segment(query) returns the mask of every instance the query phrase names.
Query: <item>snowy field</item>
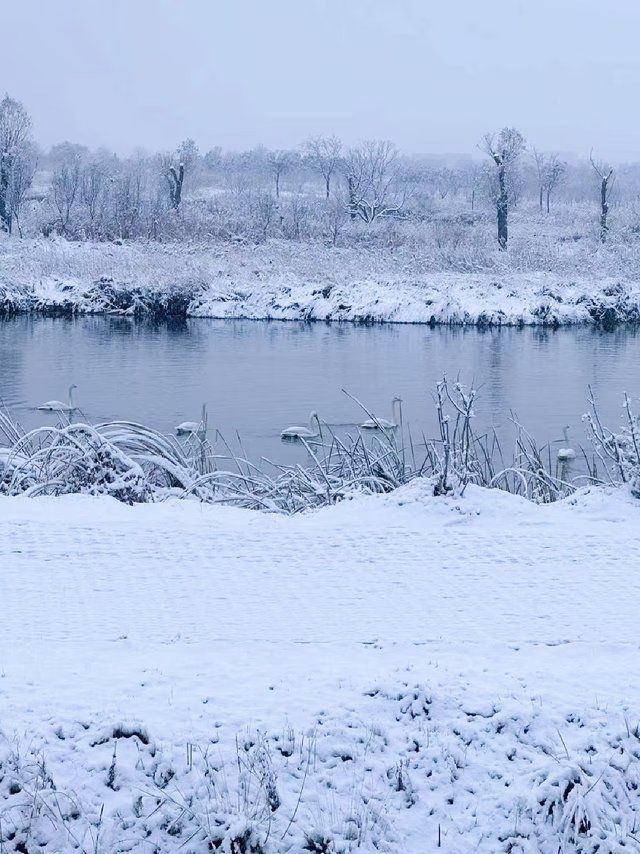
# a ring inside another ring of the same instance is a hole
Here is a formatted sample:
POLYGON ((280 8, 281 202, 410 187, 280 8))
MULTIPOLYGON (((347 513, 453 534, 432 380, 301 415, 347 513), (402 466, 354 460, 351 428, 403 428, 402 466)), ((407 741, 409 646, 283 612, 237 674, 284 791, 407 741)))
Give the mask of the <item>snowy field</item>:
POLYGON ((106 312, 229 318, 456 324, 549 325, 636 322, 640 319, 640 295, 636 248, 620 245, 577 250, 547 246, 541 236, 539 243, 531 239, 536 255, 530 259, 526 240, 518 253, 517 237, 510 255, 496 252, 477 265, 462 258, 449 262, 430 256, 431 243, 421 253, 411 246, 395 250, 372 247, 329 248, 319 243, 304 244, 273 239, 259 245, 223 244, 208 246, 137 243, 118 245, 103 243, 74 243, 61 240, 0 240, 0 314, 13 311, 76 312, 106 312))
POLYGON ((640 690, 637 674, 640 530, 638 502, 622 489, 592 488, 554 505, 539 506, 502 492, 469 487, 463 498, 433 498, 430 481, 417 480, 387 496, 363 497, 295 518, 176 501, 128 507, 105 497, 0 498, 0 593, 3 639, 0 649, 0 852, 304 852, 384 851, 411 854, 430 852, 640 852, 640 690))

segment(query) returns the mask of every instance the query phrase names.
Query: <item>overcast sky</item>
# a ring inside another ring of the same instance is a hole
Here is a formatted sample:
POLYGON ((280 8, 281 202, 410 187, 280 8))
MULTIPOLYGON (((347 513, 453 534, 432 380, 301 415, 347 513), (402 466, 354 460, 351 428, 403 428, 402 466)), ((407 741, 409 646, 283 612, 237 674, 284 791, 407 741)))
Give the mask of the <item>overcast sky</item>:
POLYGON ((601 158, 640 159, 640 0, 57 0, 23 0, 3 4, 2 70, 0 86, 23 102, 33 117, 35 136, 45 146, 65 139, 126 153, 139 146, 154 150, 174 148, 184 137, 193 136, 203 152, 215 145, 236 149, 263 143, 269 147, 292 147, 313 133, 337 134, 350 144, 365 138, 389 138, 409 152, 472 152, 482 134, 508 124, 517 126, 532 143, 545 150, 586 153, 593 147, 601 158))

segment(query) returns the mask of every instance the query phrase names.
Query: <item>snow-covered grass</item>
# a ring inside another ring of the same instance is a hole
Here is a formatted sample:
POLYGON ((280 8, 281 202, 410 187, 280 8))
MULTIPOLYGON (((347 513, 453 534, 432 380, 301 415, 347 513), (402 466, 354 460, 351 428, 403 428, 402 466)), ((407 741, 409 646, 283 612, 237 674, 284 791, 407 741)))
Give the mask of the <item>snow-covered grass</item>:
POLYGON ((0 849, 6 852, 260 852, 349 851, 554 854, 640 851, 640 693, 637 688, 638 506, 625 489, 591 489, 547 507, 471 485, 462 497, 435 497, 429 483, 417 480, 388 495, 364 496, 293 519, 183 501, 130 507, 104 497, 0 498, 0 594, 3 610, 3 643, 0 649, 0 849))
POLYGON ((401 679, 383 687, 376 683, 363 691, 359 712, 329 707, 310 720, 306 730, 297 730, 286 722, 279 728, 245 729, 232 738, 219 721, 206 739, 173 744, 155 740, 140 721, 58 720, 24 746, 16 733, 0 735, 1 842, 7 850, 110 852, 120 851, 261 852, 435 851, 468 852, 476 840, 480 851, 584 852, 638 850, 637 826, 640 821, 640 730, 620 712, 613 716, 598 708, 563 713, 540 702, 528 709, 520 698, 497 699, 485 705, 401 679), (71 742, 74 770, 68 769, 71 742))
MULTIPOLYGON (((614 485, 631 482, 637 488, 640 430, 629 400, 625 398, 627 428, 618 436, 602 426, 594 400, 588 417, 593 445, 590 457, 584 450, 577 471, 573 466, 574 450, 569 451, 572 460, 561 460, 550 448, 540 449, 522 427, 518 427, 514 458, 506 461, 496 435, 476 435, 473 426, 476 391, 445 379, 438 383, 434 395, 440 439, 426 440, 405 431, 400 407, 398 429, 377 429, 371 438, 358 434, 340 439, 326 424, 317 440, 302 441, 308 453, 308 465, 285 466, 246 460, 233 455, 228 445, 229 456, 215 455, 208 441, 193 434, 185 442, 130 421, 92 425, 67 422, 23 433, 7 414, 0 412, 0 438, 4 436, 4 447, 0 447, 0 492, 9 495, 59 495, 69 493, 107 495, 129 504, 161 500, 171 496, 278 512, 293 513, 336 503, 355 493, 386 493, 420 477, 431 481, 434 494, 463 493, 468 484, 502 489, 541 503, 556 501, 585 483, 614 485)), ((374 415, 361 405, 369 419, 374 415)))
POLYGON ((0 242, 0 311, 81 312, 108 312, 229 318, 514 325, 637 322, 640 317, 640 271, 638 243, 619 235, 604 247, 588 234, 575 239, 550 236, 548 222, 538 231, 534 220, 518 233, 516 225, 508 254, 494 250, 488 224, 480 226, 482 240, 472 226, 424 222, 419 228, 406 223, 400 240, 393 224, 379 226, 388 230, 345 247, 272 239, 256 245, 243 243, 169 244, 134 242, 121 245, 103 243, 5 239, 0 242))

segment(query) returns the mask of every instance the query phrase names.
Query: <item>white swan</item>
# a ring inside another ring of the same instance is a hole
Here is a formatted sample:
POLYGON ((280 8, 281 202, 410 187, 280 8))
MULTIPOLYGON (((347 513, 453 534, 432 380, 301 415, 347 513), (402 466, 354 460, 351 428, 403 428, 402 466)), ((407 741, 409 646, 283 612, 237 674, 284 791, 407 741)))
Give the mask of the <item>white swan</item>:
POLYGON ((391 408, 392 412, 392 421, 382 418, 372 418, 368 419, 358 426, 361 428, 368 429, 377 429, 381 428, 386 429, 397 429, 400 418, 396 416, 396 409, 401 404, 402 399, 398 397, 393 397, 391 408))
POLYGON ((38 406, 38 410, 52 411, 65 412, 69 413, 74 412, 77 408, 73 402, 73 391, 78 388, 75 384, 69 385, 68 394, 68 402, 66 403, 56 400, 48 401, 38 406))
POLYGON ((563 427, 563 440, 555 440, 558 441, 564 441, 567 445, 559 449, 557 455, 558 461, 563 462, 574 459, 576 455, 574 449, 568 446, 569 439, 568 438, 568 434, 569 426, 567 425, 563 427))
POLYGON ((317 412, 314 411, 310 414, 308 427, 302 426, 294 426, 284 429, 281 433, 281 439, 290 439, 305 438, 303 439, 315 438, 321 434, 321 428, 319 418, 317 412), (318 429, 314 429, 314 421, 317 428, 318 429))
POLYGON ((202 405, 201 418, 200 422, 191 421, 183 422, 176 427, 176 432, 177 436, 195 435, 202 440, 206 436, 207 428, 207 410, 206 403, 202 405))

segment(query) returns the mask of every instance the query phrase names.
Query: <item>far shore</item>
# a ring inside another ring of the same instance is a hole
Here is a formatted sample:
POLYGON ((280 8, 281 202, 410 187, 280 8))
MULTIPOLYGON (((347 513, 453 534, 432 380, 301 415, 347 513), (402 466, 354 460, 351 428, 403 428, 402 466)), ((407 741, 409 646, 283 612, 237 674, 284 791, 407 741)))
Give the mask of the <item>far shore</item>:
POLYGON ((317 244, 292 245, 278 240, 256 245, 191 246, 148 243, 115 244, 37 240, 0 242, 0 317, 24 312, 45 315, 115 314, 164 319, 193 317, 233 319, 446 325, 482 327, 563 326, 587 324, 607 329, 640 322, 640 283, 628 273, 615 274, 604 267, 577 274, 565 271, 479 270, 433 270, 422 259, 398 253, 332 248, 317 244))

